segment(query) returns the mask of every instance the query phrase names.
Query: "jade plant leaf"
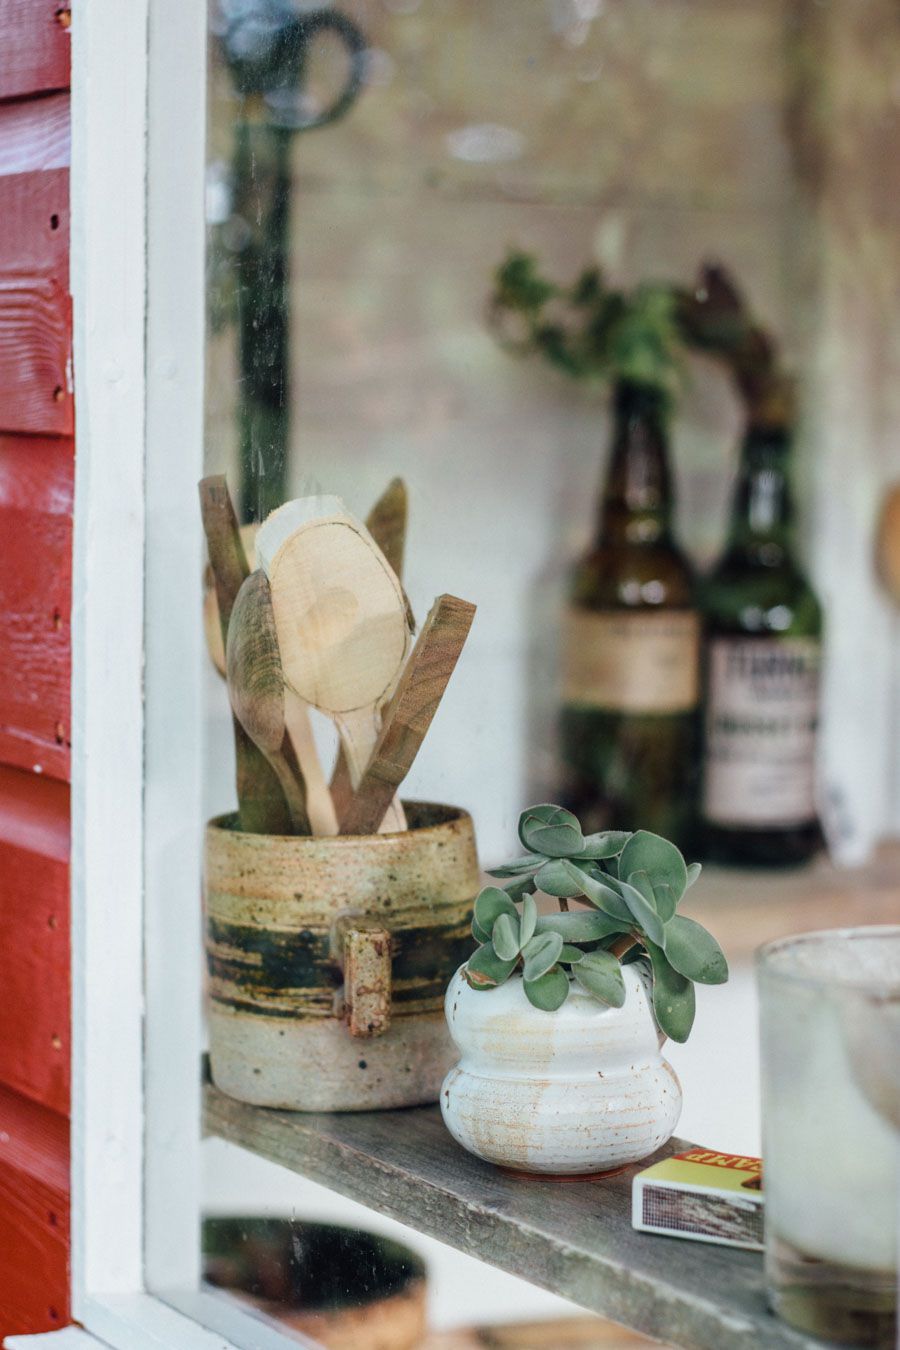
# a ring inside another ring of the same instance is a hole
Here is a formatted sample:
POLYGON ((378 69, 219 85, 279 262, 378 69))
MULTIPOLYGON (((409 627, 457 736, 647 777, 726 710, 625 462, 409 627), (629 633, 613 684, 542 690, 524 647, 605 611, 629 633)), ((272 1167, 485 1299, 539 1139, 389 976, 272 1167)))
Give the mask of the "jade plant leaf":
POLYGON ((674 892, 668 883, 657 881, 653 886, 657 912, 663 923, 668 924, 675 914, 677 906, 677 900, 674 892))
POLYGON ((542 804, 523 811, 519 823, 519 836, 525 848, 554 857, 565 857, 578 853, 583 849, 585 841, 578 820, 572 813, 552 804, 542 804))
POLYGON ((602 879, 587 866, 581 866, 569 860, 565 860, 558 864, 569 872, 570 883, 586 896, 588 900, 610 916, 626 923, 630 923, 632 918, 631 912, 618 889, 619 883, 610 884, 611 878, 602 879))
POLYGON ((655 908, 655 904, 650 903, 641 892, 629 882, 619 880, 618 884, 621 889, 623 897, 635 921, 653 942, 664 948, 666 941, 664 925, 655 908))
POLYGON ((586 954, 573 971, 576 981, 590 994, 601 1001, 614 1007, 621 1007, 625 1000, 626 994, 622 970, 618 959, 607 951, 596 951, 586 954))
POLYGON ((724 953, 715 938, 699 924, 687 917, 677 916, 670 921, 666 928, 666 957, 670 965, 683 976, 693 981, 706 984, 720 984, 728 980, 728 966, 724 953))
POLYGON ((641 829, 632 835, 625 846, 620 857, 620 876, 627 877, 634 872, 645 871, 650 875, 655 886, 657 881, 666 882, 676 895, 676 902, 680 900, 687 886, 687 869, 683 856, 675 845, 660 836, 641 829))
POLYGON ((472 935, 479 944, 483 944, 490 941, 490 933, 481 927, 474 915, 471 925, 472 935))
POLYGON ((535 1007, 548 1012, 556 1011, 565 1001, 570 991, 570 983, 567 975, 559 966, 555 966, 540 977, 532 980, 524 979, 524 991, 528 999, 535 1007))
POLYGON ((523 973, 525 981, 533 981, 538 979, 554 966, 558 960, 563 947, 563 939, 558 933, 546 932, 533 936, 523 949, 524 965, 523 973))
POLYGON ((548 860, 544 855, 529 853, 506 864, 488 870, 488 874, 498 878, 515 877, 527 872, 531 872, 548 860))
POLYGON ((702 865, 696 861, 687 865, 686 871, 687 875, 687 887, 692 886, 699 877, 702 870, 702 865))
POLYGON ((520 951, 520 926, 518 917, 512 918, 508 913, 501 913, 497 918, 493 926, 491 938, 493 949, 499 959, 503 961, 516 960, 520 951))
POLYGON ((653 1008, 659 1028, 672 1040, 681 1043, 687 1040, 695 1016, 695 996, 693 984, 671 966, 664 952, 651 941, 645 943, 651 962, 653 980, 653 1008))
POLYGON ((569 897, 579 892, 580 884, 575 877, 575 870, 566 859, 552 859, 543 865, 535 875, 535 879, 539 888, 548 894, 558 897, 569 897))
POLYGON ((630 832, 616 831, 605 831, 584 836, 584 848, 575 857, 579 859, 589 860, 606 859, 614 857, 620 853, 631 836, 630 832))
POLYGON ((523 900, 523 904, 520 922, 520 942, 523 947, 535 933, 538 916, 537 906, 532 895, 526 895, 523 900))
POLYGON ((502 888, 505 894, 516 903, 522 902, 523 897, 534 892, 536 888, 536 883, 533 875, 528 875, 508 884, 502 888))
POLYGON ((498 958, 490 944, 479 948, 468 961, 464 973, 468 983, 474 990, 488 990, 504 983, 515 967, 515 960, 504 961, 498 958))
POLYGON ((502 914, 506 914, 513 918, 518 919, 518 912, 511 898, 501 888, 489 886, 481 890, 475 901, 474 912, 474 918, 480 929, 488 934, 492 932, 495 921, 502 914))
POLYGON ((586 954, 580 947, 575 946, 564 943, 558 959, 560 964, 571 965, 576 964, 582 961, 586 954))
POLYGON ((595 941, 627 931, 631 922, 630 914, 628 924, 597 911, 582 910, 538 916, 536 930, 539 933, 550 931, 559 933, 566 942, 586 942, 595 941))

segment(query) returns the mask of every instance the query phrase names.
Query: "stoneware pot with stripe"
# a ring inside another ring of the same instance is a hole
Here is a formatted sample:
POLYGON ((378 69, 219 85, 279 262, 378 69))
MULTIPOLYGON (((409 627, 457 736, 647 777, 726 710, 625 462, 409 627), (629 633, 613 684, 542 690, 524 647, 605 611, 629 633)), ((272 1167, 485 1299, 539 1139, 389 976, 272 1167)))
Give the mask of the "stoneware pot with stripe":
POLYGON ((489 991, 472 990, 460 969, 452 979, 446 997, 446 1018, 462 1058, 443 1083, 440 1102, 445 1125, 461 1145, 484 1160, 522 1172, 573 1175, 603 1173, 646 1158, 672 1136, 681 1112, 682 1096, 677 1076, 660 1052, 664 1038, 653 1015, 649 977, 637 963, 621 967, 627 996, 620 1009, 604 1005, 587 993, 574 991, 555 1013, 534 1008, 526 997, 520 975, 489 991))
POLYGON ((426 803, 407 803, 407 832, 330 837, 260 835, 238 831, 233 815, 216 818, 207 825, 204 866, 208 1017, 212 1079, 224 1093, 251 1104, 305 1111, 343 1111, 398 1107, 436 1101, 444 1075, 456 1057, 443 1014, 443 996, 450 976, 471 949, 470 920, 480 877, 471 816, 456 808, 426 803))

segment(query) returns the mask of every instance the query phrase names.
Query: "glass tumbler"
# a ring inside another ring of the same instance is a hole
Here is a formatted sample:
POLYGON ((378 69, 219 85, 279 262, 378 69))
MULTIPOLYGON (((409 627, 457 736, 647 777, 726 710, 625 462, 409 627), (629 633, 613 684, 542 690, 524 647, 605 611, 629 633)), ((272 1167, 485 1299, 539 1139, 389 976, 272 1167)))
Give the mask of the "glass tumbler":
POLYGON ((758 951, 757 970, 760 996, 767 1285, 772 1309, 795 1327, 827 1339, 894 1350, 897 1326, 898 1179, 900 1175, 900 925, 819 932, 774 942, 758 951))

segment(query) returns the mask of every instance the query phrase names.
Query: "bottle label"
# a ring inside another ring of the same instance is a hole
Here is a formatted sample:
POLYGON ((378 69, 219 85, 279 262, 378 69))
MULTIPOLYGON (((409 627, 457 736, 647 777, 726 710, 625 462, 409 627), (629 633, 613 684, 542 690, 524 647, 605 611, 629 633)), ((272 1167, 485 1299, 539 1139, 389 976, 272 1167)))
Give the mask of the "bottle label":
POLYGON ((703 805, 704 817, 712 823, 728 827, 785 828, 808 824, 816 820, 815 785, 815 759, 819 696, 820 644, 816 639, 714 639, 709 643, 703 805))
POLYGON ((567 704, 618 712, 657 714, 673 714, 694 710, 699 700, 700 617, 693 611, 594 611, 573 607, 568 610, 564 647, 563 698, 567 704))

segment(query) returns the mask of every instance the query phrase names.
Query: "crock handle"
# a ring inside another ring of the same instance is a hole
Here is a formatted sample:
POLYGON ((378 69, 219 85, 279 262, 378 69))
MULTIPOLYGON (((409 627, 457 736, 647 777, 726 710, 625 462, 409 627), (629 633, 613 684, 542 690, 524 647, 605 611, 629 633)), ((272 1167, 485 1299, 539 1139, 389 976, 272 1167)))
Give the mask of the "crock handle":
POLYGON ((376 919, 363 916, 345 916, 335 925, 344 980, 344 1012, 350 1034, 362 1038, 370 1038, 384 1034, 390 1026, 392 990, 392 948, 390 932, 376 919))

